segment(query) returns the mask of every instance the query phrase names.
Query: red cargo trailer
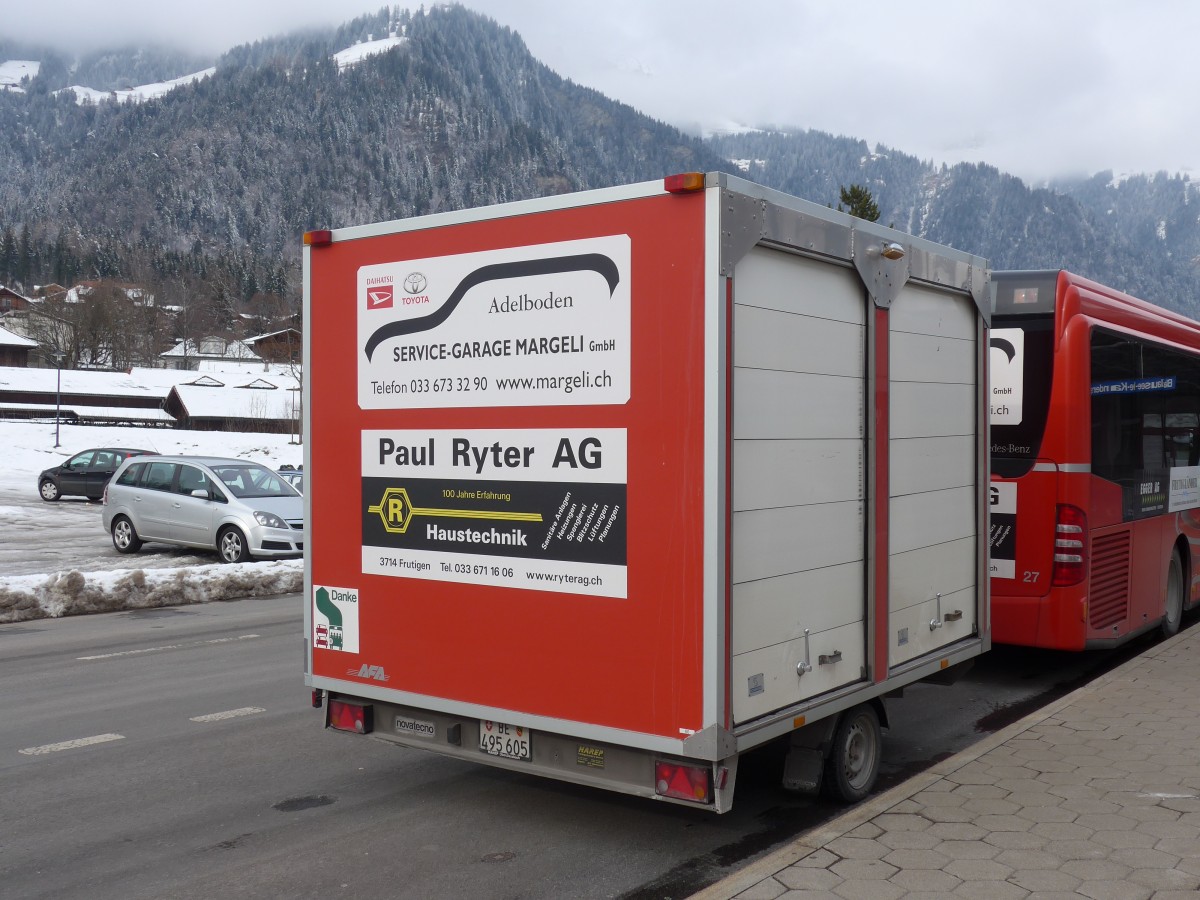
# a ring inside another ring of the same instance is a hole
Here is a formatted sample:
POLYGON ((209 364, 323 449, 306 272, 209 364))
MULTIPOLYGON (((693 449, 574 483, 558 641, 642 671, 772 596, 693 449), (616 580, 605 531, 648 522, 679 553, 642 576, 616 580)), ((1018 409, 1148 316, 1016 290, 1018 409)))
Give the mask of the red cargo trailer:
POLYGON ((332 727, 511 769, 724 811, 730 808, 739 753, 774 739, 790 739, 785 779, 791 787, 826 787, 851 800, 867 794, 878 770, 883 695, 952 668, 987 650, 987 267, 983 260, 724 175, 689 174, 654 182, 305 235, 304 263, 307 549, 306 678, 332 727))

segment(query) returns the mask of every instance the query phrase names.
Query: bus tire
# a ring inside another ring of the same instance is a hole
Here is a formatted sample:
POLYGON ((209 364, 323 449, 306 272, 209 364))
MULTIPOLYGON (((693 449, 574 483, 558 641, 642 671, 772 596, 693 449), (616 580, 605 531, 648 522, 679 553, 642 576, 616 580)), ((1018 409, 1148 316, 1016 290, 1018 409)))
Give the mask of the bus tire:
POLYGON ((850 803, 858 802, 870 794, 878 777, 882 752, 882 734, 878 715, 872 704, 863 704, 849 710, 842 715, 835 730, 829 755, 826 760, 822 788, 827 796, 850 803))
POLYGON ((1167 582, 1165 591, 1163 616, 1160 625, 1160 632, 1165 637, 1171 637, 1179 631, 1182 617, 1184 601, 1184 571, 1179 552, 1175 550, 1172 554, 1167 573, 1167 582))

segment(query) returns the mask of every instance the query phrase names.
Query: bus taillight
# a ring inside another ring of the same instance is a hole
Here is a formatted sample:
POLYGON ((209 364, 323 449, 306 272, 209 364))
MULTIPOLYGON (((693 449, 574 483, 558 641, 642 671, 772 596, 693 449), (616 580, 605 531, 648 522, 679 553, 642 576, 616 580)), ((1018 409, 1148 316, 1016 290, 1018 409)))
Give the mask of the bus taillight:
POLYGON ((1085 579, 1087 572, 1087 521, 1085 513, 1079 508, 1071 505, 1059 504, 1056 510, 1055 542, 1052 584, 1056 587, 1063 587, 1077 584, 1085 579))

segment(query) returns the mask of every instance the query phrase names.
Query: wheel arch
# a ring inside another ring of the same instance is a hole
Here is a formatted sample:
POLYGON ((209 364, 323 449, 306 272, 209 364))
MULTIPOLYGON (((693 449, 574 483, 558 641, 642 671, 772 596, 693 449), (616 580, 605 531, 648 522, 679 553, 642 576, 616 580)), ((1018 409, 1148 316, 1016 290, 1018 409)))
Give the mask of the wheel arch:
POLYGON ((1193 609, 1200 605, 1200 596, 1193 600, 1193 578, 1195 577, 1196 569, 1191 543, 1185 534, 1181 533, 1176 536, 1172 551, 1178 553, 1183 569, 1183 582, 1185 587, 1183 607, 1185 611, 1193 609))

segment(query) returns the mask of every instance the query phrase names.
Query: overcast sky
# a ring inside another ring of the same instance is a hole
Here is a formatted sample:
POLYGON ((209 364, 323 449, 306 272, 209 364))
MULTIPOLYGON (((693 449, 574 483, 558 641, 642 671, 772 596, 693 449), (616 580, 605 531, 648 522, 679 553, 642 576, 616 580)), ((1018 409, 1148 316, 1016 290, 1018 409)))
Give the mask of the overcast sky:
MULTIPOLYGON (((1098 172, 1183 172, 1200 180, 1200 2, 1189 0, 929 0, 899 3, 894 0, 742 0, 466 0, 465 4, 521 34, 534 56, 563 76, 688 130, 771 124, 813 129, 860 138, 937 162, 983 161, 1032 181, 1055 175, 1098 172)), ((209 0, 199 3, 131 0, 107 4, 96 0, 0 0, 0 34, 77 45, 123 40, 161 39, 214 52, 312 24, 337 24, 386 5, 378 0, 209 0)))

